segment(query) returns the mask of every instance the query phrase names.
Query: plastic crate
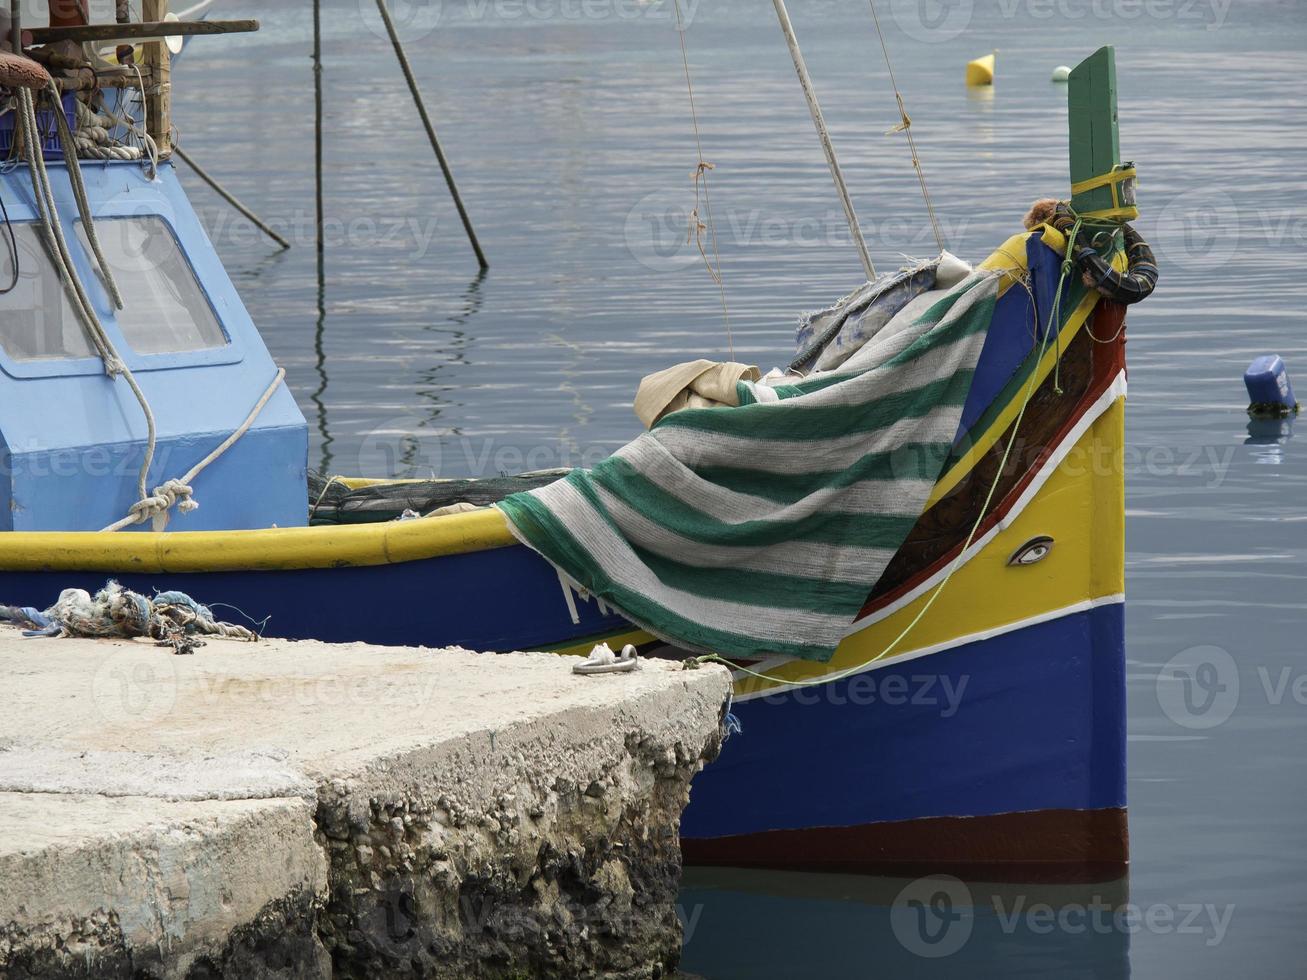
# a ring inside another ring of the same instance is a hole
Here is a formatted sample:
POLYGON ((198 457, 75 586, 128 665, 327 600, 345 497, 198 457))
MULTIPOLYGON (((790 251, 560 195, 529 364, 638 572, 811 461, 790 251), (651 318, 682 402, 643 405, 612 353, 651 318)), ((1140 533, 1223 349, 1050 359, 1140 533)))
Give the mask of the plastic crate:
MULTIPOLYGON (((48 159, 62 159, 63 154, 55 118, 52 110, 48 108, 37 109, 36 114, 38 129, 42 135, 42 145, 44 157, 48 159)), ((8 158, 13 148, 17 116, 16 104, 0 116, 0 160, 8 158)), ((75 94, 68 93, 62 96, 62 106, 70 129, 75 129, 75 94)))

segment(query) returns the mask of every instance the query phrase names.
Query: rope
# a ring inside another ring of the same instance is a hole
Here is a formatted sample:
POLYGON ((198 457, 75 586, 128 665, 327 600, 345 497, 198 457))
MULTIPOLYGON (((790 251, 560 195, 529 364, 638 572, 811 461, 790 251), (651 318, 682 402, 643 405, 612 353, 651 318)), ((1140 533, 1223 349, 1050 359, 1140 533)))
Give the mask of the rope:
POLYGON ((1126 324, 1124 315, 1118 326, 1116 331, 1111 338, 1103 339, 1098 338, 1092 331, 1087 321, 1084 328, 1091 340, 1100 345, 1113 343, 1123 334, 1126 324))
MULTIPOLYGON (((913 618, 894 639, 875 656, 861 663, 818 678, 806 679, 789 679, 753 671, 716 654, 709 654, 687 659, 683 665, 685 669, 693 669, 705 662, 719 662, 732 669, 762 680, 795 687, 817 686, 832 683, 859 672, 888 655, 912 632, 932 607, 963 562, 988 512, 1007 465, 1027 408, 1033 396, 1038 370, 1033 370, 1024 390, 1021 405, 1012 427, 1012 431, 979 513, 957 555, 945 575, 913 618)), ((1061 323, 1053 318, 1058 306, 1055 299, 1036 359, 1036 366, 1047 351, 1050 332, 1061 323)), ((1058 288, 1059 295, 1068 273, 1065 262, 1058 288)))
POLYGON ((0 619, 25 628, 24 635, 30 637, 148 637, 156 640, 158 646, 171 646, 177 654, 189 654, 204 643, 197 636, 210 636, 247 641, 259 640, 259 635, 246 627, 216 620, 210 608, 179 591, 160 592, 151 598, 124 588, 117 581, 111 580, 93 596, 81 589, 64 589, 55 604, 43 611, 28 607, 0 606, 0 619))
MULTIPOLYGON (((1047 342, 1047 333, 1056 325, 1060 327, 1060 310, 1063 287, 1074 269, 1074 244, 1082 226, 1082 219, 1077 214, 1075 220, 1067 235, 1065 250, 1060 269, 1060 276, 1050 309, 1049 325, 1046 329, 1044 341, 1047 342)), ((1054 372, 1054 393, 1060 396, 1064 393, 1060 385, 1060 372, 1061 346, 1059 329, 1056 334, 1057 342, 1057 355, 1054 372)))
POLYGON ((20 88, 18 121, 25 154, 31 176, 39 221, 52 261, 61 280, 70 292, 70 297, 110 377, 122 376, 138 401, 146 420, 147 432, 145 456, 138 474, 137 491, 140 498, 145 499, 148 472, 153 460, 157 437, 155 420, 148 402, 133 374, 121 358, 92 305, 74 265, 62 228, 38 136, 34 97, 30 90, 20 88))
POLYGON ((327 480, 318 496, 310 509, 308 516, 308 522, 311 523, 325 496, 328 491, 335 483, 340 482, 340 476, 334 475, 327 480))
MULTIPOLYGON (((104 258, 95 228, 93 218, 77 156, 75 142, 64 113, 61 94, 52 79, 46 91, 51 97, 54 109, 53 113, 60 142, 64 155, 66 167, 85 233, 111 299, 116 309, 123 309, 122 297, 108 264, 104 258)), ((77 105, 81 100, 74 100, 77 105)))
POLYGON ((20 276, 19 255, 14 230, 3 197, 0 197, 0 211, 3 215, 8 248, 13 270, 13 275, 9 284, 0 289, 0 295, 6 294, 14 290, 18 284, 20 276))
POLYGON ((731 322, 724 290, 724 283, 720 272, 721 264, 711 209, 707 173, 715 166, 704 159, 685 38, 685 30, 679 0, 673 0, 678 38, 682 59, 698 161, 693 177, 695 190, 695 206, 689 217, 689 233, 687 243, 694 238, 710 276, 717 285, 723 314, 730 358, 735 359, 731 322), (709 262, 702 239, 707 229, 713 254, 713 262, 709 262), (703 194, 705 223, 699 219, 699 190, 702 183, 703 194))
POLYGON ((76 103, 74 140, 79 157, 99 159, 140 160, 145 154, 140 147, 128 146, 114 139, 109 131, 123 125, 134 135, 143 135, 148 139, 148 134, 140 134, 133 119, 125 114, 121 116, 98 114, 79 99, 76 103))
POLYGON ((193 499, 193 489, 190 485, 201 472, 224 453, 246 433, 285 377, 285 368, 278 368, 273 380, 238 428, 206 456, 179 478, 168 480, 154 488, 153 492, 132 505, 127 516, 101 530, 107 532, 116 531, 133 524, 143 523, 148 519, 153 521, 153 530, 160 531, 165 529, 171 507, 176 505, 180 512, 189 512, 199 508, 199 503, 193 499))
MULTIPOLYGON (((147 101, 145 95, 145 86, 139 66, 133 61, 132 66, 137 78, 140 95, 140 103, 142 119, 141 124, 141 132, 144 147, 149 156, 150 162, 149 177, 152 181, 157 177, 158 161, 158 153, 157 144, 149 135, 147 101)), ((137 132, 134 127, 129 127, 133 133, 137 132)))
POLYGON ((926 181, 911 129, 912 121, 906 110, 904 101, 896 82, 886 43, 880 25, 874 0, 868 0, 873 20, 896 99, 901 119, 899 124, 887 132, 886 136, 900 131, 904 133, 911 153, 912 163, 917 175, 937 245, 942 252, 945 248, 941 231, 927 187, 926 181))

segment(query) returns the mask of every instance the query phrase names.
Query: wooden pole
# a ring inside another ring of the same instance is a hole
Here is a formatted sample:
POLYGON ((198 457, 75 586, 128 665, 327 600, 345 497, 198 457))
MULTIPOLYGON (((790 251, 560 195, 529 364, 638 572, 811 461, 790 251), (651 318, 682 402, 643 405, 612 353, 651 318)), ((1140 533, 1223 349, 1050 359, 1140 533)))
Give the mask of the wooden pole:
MULTIPOLYGON (((147 119, 147 131, 156 144, 160 158, 165 158, 171 153, 171 98, 170 53, 165 40, 160 38, 156 40, 148 40, 143 43, 143 61, 151 70, 151 76, 145 92, 145 107, 147 119)), ((167 13, 168 0, 142 0, 142 21, 147 22, 163 21, 167 13)))
POLYGON ((134 40, 253 32, 259 30, 259 21, 251 19, 241 20, 203 21, 194 22, 174 21, 85 25, 80 26, 66 25, 30 29, 29 33, 35 45, 63 41, 72 41, 78 43, 120 40, 134 40))
POLYGON ((283 249, 288 249, 292 246, 287 240, 268 225, 199 165, 179 146, 175 146, 172 151, 222 198, 274 241, 283 249))
POLYGON ((376 0, 379 11, 411 93, 463 225, 480 267, 484 270, 488 268, 488 263, 471 224, 447 161, 439 144, 433 124, 429 116, 416 81, 386 5, 386 0, 376 0))
POLYGON ((778 17, 825 156, 842 203, 853 239, 866 274, 869 280, 876 278, 876 272, 870 257, 821 110, 786 8, 783 0, 773 0, 778 17))

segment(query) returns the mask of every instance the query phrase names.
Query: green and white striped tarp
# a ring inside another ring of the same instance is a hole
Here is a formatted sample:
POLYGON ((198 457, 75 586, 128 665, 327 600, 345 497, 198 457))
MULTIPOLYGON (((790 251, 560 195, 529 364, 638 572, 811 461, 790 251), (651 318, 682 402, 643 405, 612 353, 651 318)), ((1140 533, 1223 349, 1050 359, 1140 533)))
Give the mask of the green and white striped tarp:
POLYGON ((858 371, 821 373, 776 390, 741 381, 741 406, 678 410, 589 471, 576 470, 558 483, 508 497, 499 503, 517 537, 560 569, 569 579, 667 642, 686 649, 743 657, 776 654, 828 661, 887 564, 917 519, 950 451, 997 297, 998 274, 977 272, 955 287, 858 371))

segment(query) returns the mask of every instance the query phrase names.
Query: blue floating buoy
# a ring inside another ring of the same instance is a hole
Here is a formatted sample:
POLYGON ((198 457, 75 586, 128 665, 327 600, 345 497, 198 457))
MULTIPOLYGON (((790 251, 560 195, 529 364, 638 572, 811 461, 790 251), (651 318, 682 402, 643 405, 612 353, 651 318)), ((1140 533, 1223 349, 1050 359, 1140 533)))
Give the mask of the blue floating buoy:
POLYGON ((1256 417, 1282 417, 1297 413, 1299 409, 1284 363, 1278 355, 1263 355, 1254 359, 1243 374, 1250 401, 1248 413, 1256 417))

